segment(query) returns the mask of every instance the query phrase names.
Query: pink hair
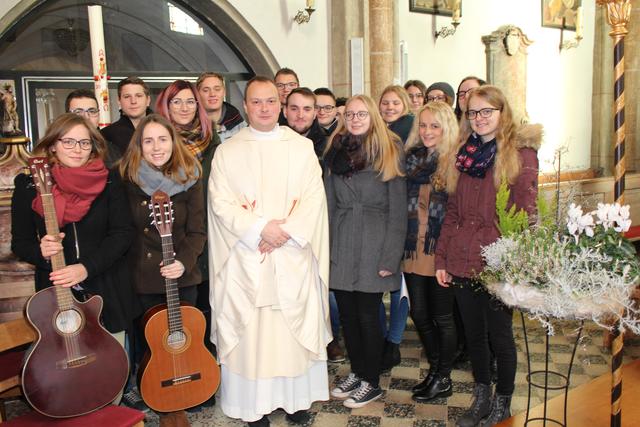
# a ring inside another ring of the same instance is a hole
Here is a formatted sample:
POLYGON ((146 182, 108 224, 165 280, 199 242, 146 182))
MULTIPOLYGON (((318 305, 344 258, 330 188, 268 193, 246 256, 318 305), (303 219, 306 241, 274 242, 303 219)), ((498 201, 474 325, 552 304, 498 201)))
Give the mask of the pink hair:
POLYGON ((170 121, 175 126, 177 126, 171 119, 169 111, 169 103, 181 90, 188 89, 192 92, 197 102, 197 110, 195 118, 199 120, 201 127, 203 140, 209 140, 212 136, 212 125, 211 121, 208 117, 198 92, 194 84, 184 80, 176 80, 164 89, 159 95, 156 101, 156 112, 160 114, 170 121))

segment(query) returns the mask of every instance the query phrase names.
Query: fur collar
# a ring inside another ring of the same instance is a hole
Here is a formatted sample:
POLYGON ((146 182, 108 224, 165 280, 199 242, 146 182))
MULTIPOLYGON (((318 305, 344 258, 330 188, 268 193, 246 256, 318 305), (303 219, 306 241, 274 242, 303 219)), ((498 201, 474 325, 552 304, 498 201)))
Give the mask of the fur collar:
POLYGON ((542 142, 543 132, 543 128, 542 124, 524 124, 517 129, 516 136, 516 142, 518 149, 526 148, 530 148, 537 151, 540 147, 542 142))

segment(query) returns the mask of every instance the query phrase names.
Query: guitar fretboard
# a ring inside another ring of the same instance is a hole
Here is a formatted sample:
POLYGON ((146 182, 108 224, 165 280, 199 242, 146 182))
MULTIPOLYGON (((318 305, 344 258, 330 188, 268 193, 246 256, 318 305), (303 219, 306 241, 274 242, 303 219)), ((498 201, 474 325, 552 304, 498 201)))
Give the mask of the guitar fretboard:
MULTIPOLYGON (((180 309, 180 301, 179 292, 177 284, 177 279, 165 279, 165 283, 167 303, 168 312, 169 332, 173 333, 178 331, 182 331, 183 327, 182 322, 182 317, 180 309)), ((163 257, 163 265, 169 265, 174 263, 174 251, 172 238, 171 234, 161 236, 163 257)))

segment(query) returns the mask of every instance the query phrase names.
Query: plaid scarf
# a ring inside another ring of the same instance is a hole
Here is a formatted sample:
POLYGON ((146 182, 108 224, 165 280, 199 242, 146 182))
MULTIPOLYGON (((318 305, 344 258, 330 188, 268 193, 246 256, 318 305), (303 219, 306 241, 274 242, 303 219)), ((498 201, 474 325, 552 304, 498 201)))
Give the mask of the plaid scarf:
POLYGON ((424 254, 434 254, 436 243, 439 236, 446 209, 447 195, 445 191, 439 191, 434 182, 435 174, 438 164, 438 154, 436 150, 430 150, 422 145, 410 149, 406 156, 407 191, 408 195, 408 224, 404 255, 405 258, 415 258, 416 254, 419 225, 418 215, 420 186, 427 184, 432 185, 429 198, 427 227, 425 235, 425 244, 423 250, 424 254))
POLYGON ((363 146, 363 143, 366 136, 356 136, 349 134, 343 135, 337 134, 333 139, 331 147, 324 157, 325 163, 331 172, 348 178, 357 172, 363 169, 367 166, 367 162, 366 153, 363 146))
POLYGON ((484 178, 487 171, 493 166, 497 151, 497 144, 495 138, 485 144, 475 133, 472 133, 465 144, 461 147, 456 157, 456 167, 459 171, 467 174, 473 177, 480 178, 484 178))
POLYGON ((202 163, 204 153, 211 141, 210 139, 205 139, 202 134, 201 125, 197 115, 187 129, 180 126, 175 126, 183 140, 184 144, 195 157, 202 163))

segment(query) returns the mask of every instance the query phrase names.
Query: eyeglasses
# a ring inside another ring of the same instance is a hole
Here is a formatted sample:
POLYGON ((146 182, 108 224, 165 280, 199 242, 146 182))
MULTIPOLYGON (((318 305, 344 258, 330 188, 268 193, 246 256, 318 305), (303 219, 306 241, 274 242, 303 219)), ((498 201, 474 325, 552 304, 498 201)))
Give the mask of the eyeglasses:
POLYGON ((485 109, 475 110, 468 110, 465 114, 468 120, 474 120, 478 115, 483 118, 487 118, 491 116, 492 115, 494 111, 500 111, 500 109, 496 108, 483 108, 485 109))
POLYGON ((435 96, 428 96, 427 99, 428 102, 440 101, 444 101, 446 100, 446 96, 442 95, 437 95, 435 96))
POLYGON ((289 89, 293 89, 298 87, 298 83, 296 82, 291 82, 287 83, 276 83, 276 85, 277 89, 281 90, 285 88, 285 87, 289 89))
POLYGON ((424 95, 421 93, 417 93, 415 94, 408 94, 409 98, 412 99, 424 99, 424 95))
POLYGON ((71 138, 63 138, 58 140, 62 143, 63 148, 68 149, 74 149, 78 144, 82 150, 91 150, 93 146, 92 140, 88 139, 84 139, 78 140, 71 138))
POLYGON ((178 98, 174 98, 169 101, 171 107, 176 108, 180 108, 184 105, 186 105, 188 109, 193 109, 197 107, 197 102, 194 98, 190 98, 185 100, 178 98))
POLYGON ((347 119, 345 120, 352 121, 356 116, 359 120, 363 120, 365 119, 369 116, 369 112, 367 111, 360 111, 356 112, 350 111, 346 111, 343 116, 347 119))
POLYGON ((463 90, 458 91, 457 96, 459 98, 463 98, 465 97, 467 93, 468 93, 473 89, 470 89, 465 91, 463 90))
POLYGON ((99 113, 99 109, 95 108, 81 109, 83 108, 77 108, 69 111, 72 113, 78 115, 82 115, 86 114, 90 116, 97 116, 99 113))
POLYGON ((320 110, 326 113, 331 113, 336 107, 333 105, 317 105, 316 107, 320 112, 320 110))

